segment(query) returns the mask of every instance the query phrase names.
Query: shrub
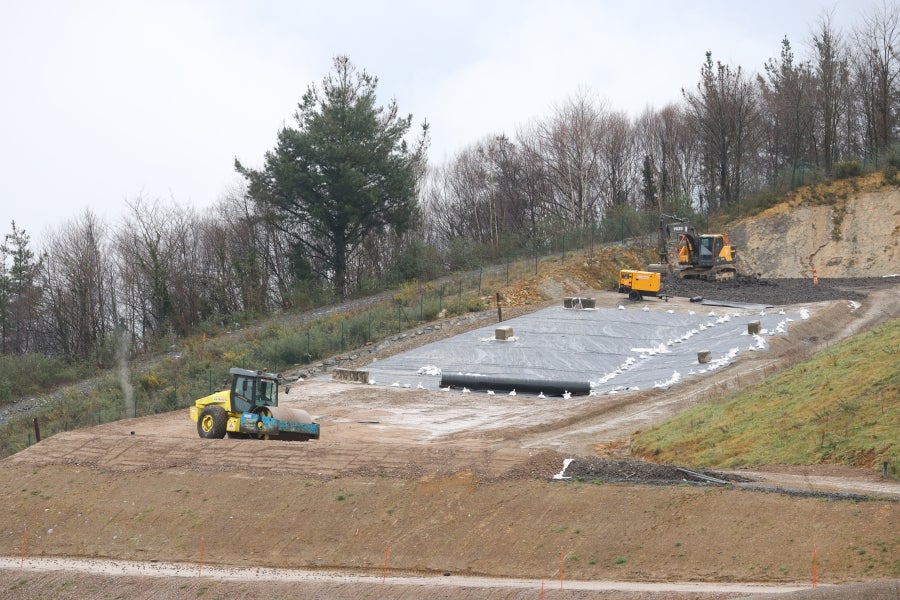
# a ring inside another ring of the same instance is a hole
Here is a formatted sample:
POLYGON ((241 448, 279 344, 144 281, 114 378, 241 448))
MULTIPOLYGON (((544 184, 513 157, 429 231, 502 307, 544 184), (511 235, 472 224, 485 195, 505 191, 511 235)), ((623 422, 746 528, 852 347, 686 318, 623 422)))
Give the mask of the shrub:
POLYGON ((863 173, 862 164, 858 161, 847 161, 843 162, 837 163, 834 166, 834 176, 838 179, 843 179, 861 176, 863 173))

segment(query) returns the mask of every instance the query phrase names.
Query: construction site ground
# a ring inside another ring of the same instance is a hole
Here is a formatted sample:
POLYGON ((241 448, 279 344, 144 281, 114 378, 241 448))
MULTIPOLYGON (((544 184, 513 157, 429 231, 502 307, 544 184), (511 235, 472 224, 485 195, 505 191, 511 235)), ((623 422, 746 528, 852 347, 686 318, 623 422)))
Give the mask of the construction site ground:
MULTIPOLYGON (((811 318, 791 324, 788 335, 772 338, 766 351, 745 354, 726 368, 664 388, 608 396, 561 399, 458 393, 312 380, 294 384, 281 402, 309 410, 323 427, 320 441, 200 440, 185 411, 140 418, 55 435, 1 462, 0 479, 4 509, 0 518, 0 598, 303 597, 330 598, 735 598, 804 590, 804 598, 896 597, 900 566, 900 485, 874 470, 834 466, 765 466, 742 472, 703 472, 729 484, 706 483, 672 467, 632 461, 628 451, 629 435, 723 391, 754 384, 801 357, 900 314, 896 285, 878 285, 854 298, 790 305, 790 310, 807 310, 811 318), (869 585, 850 589, 833 585, 868 581, 869 585)), ((489 323, 497 317, 489 311, 381 345, 377 351, 385 356, 489 323)), ((623 302, 618 293, 582 290, 608 309, 623 302)), ((669 301, 670 310, 694 310, 686 296, 669 301)), ((521 315, 535 308, 509 309, 521 315)))

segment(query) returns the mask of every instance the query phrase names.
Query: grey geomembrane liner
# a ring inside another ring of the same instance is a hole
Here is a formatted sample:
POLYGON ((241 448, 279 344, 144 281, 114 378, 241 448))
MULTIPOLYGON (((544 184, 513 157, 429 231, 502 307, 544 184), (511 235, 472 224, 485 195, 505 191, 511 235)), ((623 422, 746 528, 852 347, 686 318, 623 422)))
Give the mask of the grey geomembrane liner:
POLYGON ((476 374, 533 379, 586 381, 591 384, 592 394, 602 395, 621 391, 672 386, 688 375, 701 375, 726 365, 743 353, 768 349, 767 336, 786 334, 789 322, 809 317, 805 312, 791 314, 718 307, 714 308, 698 306, 696 311, 680 312, 659 308, 649 309, 646 304, 639 308, 634 305, 617 309, 571 309, 553 307, 502 322, 513 328, 514 338, 504 341, 494 340, 495 324, 432 343, 385 359, 375 361, 366 367, 372 384, 432 389, 438 389, 442 373, 476 374), (712 363, 699 364, 697 354, 707 349, 712 353, 712 363), (748 335, 748 322, 760 320, 761 334, 748 335))

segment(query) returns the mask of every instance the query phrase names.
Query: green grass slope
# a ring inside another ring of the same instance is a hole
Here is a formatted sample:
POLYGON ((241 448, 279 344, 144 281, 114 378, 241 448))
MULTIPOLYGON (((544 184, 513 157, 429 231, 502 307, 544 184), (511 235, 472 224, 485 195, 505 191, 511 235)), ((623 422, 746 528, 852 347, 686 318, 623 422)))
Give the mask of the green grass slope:
POLYGON ((893 478, 900 474, 900 320, 892 320, 874 330, 853 337, 771 378, 762 384, 728 397, 699 405, 652 429, 636 434, 631 444, 637 455, 657 461, 706 466, 729 467, 775 464, 805 465, 816 464, 838 464, 877 469, 886 461, 893 478))

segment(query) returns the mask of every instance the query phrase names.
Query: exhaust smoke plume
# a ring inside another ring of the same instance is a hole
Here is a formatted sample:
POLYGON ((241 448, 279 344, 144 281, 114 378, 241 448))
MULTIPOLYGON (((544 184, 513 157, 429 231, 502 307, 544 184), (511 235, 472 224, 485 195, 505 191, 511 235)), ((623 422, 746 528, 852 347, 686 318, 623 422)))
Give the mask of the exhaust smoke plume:
POLYGON ((119 330, 117 349, 116 356, 117 358, 119 382, 122 389, 125 403, 125 418, 136 417, 134 401, 133 387, 130 381, 128 366, 129 346, 129 331, 122 325, 119 330))

